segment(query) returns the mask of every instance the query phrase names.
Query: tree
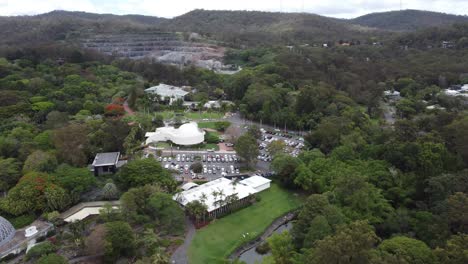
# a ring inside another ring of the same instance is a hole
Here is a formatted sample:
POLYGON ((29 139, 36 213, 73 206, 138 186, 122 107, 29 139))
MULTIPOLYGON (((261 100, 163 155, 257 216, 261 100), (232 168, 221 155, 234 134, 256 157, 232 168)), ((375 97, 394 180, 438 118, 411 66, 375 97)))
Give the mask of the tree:
POLYGON ((369 222, 374 224, 383 222, 392 211, 393 209, 388 202, 383 196, 380 189, 376 188, 373 184, 366 182, 364 178, 355 174, 350 174, 348 175, 339 177, 333 184, 335 188, 333 192, 336 200, 344 207, 344 211, 350 218, 355 220, 360 219, 367 219, 369 222))
POLYGON ((372 227, 364 221, 357 221, 348 225, 340 227, 334 235, 325 237, 323 240, 317 241, 316 246, 313 250, 313 259, 312 263, 336 263, 345 264, 350 263, 362 264, 369 263, 371 255, 370 254, 374 246, 379 240, 372 227))
POLYGON ((276 140, 272 142, 267 146, 268 151, 272 157, 274 157, 284 152, 286 145, 284 141, 282 140, 276 140))
POLYGON ((107 182, 103 188, 102 191, 102 195, 105 200, 113 200, 118 198, 119 194, 119 192, 117 186, 112 182, 107 182))
POLYGON ((301 163, 299 159, 288 155, 277 155, 271 164, 271 167, 275 173, 281 184, 287 187, 291 188, 296 187, 294 181, 296 177, 296 170, 300 165, 301 163))
POLYGON ((190 169, 195 173, 201 173, 203 170, 203 166, 201 162, 197 162, 195 163, 194 163, 190 165, 190 169))
POLYGON ((135 237, 133 231, 128 223, 119 221, 114 222, 110 222, 105 224, 105 230, 106 228, 105 237, 105 259, 107 263, 114 263, 119 257, 124 256, 128 257, 133 256, 136 248, 136 244, 135 237))
POLYGON ((6 191, 16 184, 16 183, 21 176, 20 171, 20 163, 15 160, 17 159, 11 158, 6 158, 8 159, 0 158, 0 168, 2 168, 0 171, 0 191, 4 192, 6 191))
POLYGON ((456 151, 457 154, 461 156, 466 165, 468 162, 468 145, 465 143, 468 142, 468 133, 465 132, 468 131, 468 117, 464 117, 466 118, 456 120, 447 126, 444 131, 444 136, 449 146, 456 151))
POLYGON ((47 207, 48 211, 61 211, 65 208, 70 204, 70 198, 67 192, 62 188, 56 185, 51 184, 45 188, 44 194, 47 202, 47 207))
POLYGON ((468 232, 468 195, 461 192, 457 192, 447 198, 447 218, 453 233, 459 232, 466 233, 468 232))
POLYGON ((436 248, 435 254, 439 262, 440 263, 461 264, 468 263, 468 234, 459 234, 451 237, 446 243, 445 247, 441 248, 436 248))
POLYGON ((121 210, 124 216, 129 220, 138 221, 143 222, 151 220, 149 216, 151 212, 148 206, 148 202, 150 197, 155 193, 161 191, 161 187, 154 185, 147 185, 140 187, 132 188, 123 194, 120 199, 121 203, 121 210))
POLYGON ((56 129, 66 126, 69 120, 68 115, 68 114, 64 112, 55 111, 51 111, 51 112, 47 114, 46 121, 46 127, 49 129, 56 129))
POLYGON ((234 147, 234 148, 239 156, 246 162, 249 167, 253 166, 256 162, 257 158, 259 152, 256 139, 248 133, 245 134, 239 137, 234 147))
POLYGON ((55 130, 54 129, 53 137, 53 141, 58 153, 58 157, 63 161, 75 166, 82 166, 86 165, 87 161, 87 156, 88 140, 87 136, 88 132, 88 126, 81 124, 72 124, 55 130))
POLYGON ((171 195, 164 193, 158 192, 153 194, 152 194, 148 201, 148 207, 150 214, 160 228, 165 231, 172 234, 179 234, 183 233, 185 225, 185 219, 183 211, 176 201, 173 200, 171 195))
POLYGON ((267 239, 275 264, 292 264, 292 256, 294 252, 294 248, 291 235, 286 231, 280 234, 275 233, 271 237, 267 239))
POLYGON ((50 172, 54 171, 58 164, 57 165, 57 160, 55 156, 50 153, 39 150, 36 150, 28 156, 24 164, 23 169, 23 173, 27 173, 32 171, 43 172, 50 172))
POLYGON ((433 254, 430 248, 422 241, 403 236, 396 236, 392 238, 385 240, 378 246, 378 250, 382 251, 391 255, 393 255, 398 259, 402 259, 408 263, 421 264, 427 264, 434 263, 435 261, 433 254))
POLYGON ((203 220, 207 212, 207 206, 203 203, 201 201, 195 200, 186 204, 185 209, 188 215, 195 219, 196 223, 198 223, 203 217, 203 220))
POLYGON ((313 194, 308 197, 303 207, 298 214, 298 218, 291 231, 295 244, 297 248, 310 247, 316 243, 314 239, 318 240, 329 232, 337 230, 337 227, 347 222, 346 218, 339 207, 331 204, 326 196, 321 194, 313 194))
POLYGON ((94 186, 96 182, 96 178, 92 174, 87 168, 76 168, 66 164, 61 164, 53 174, 59 185, 69 191, 71 197, 72 203, 77 202, 82 194, 90 190, 92 186, 94 186))
POLYGON ((67 264, 68 262, 66 258, 57 254, 53 253, 45 255, 41 257, 40 257, 36 263, 37 264, 67 264))
POLYGON ((158 253, 159 246, 162 242, 162 241, 154 231, 153 229, 145 229, 142 234, 138 236, 136 242, 138 250, 138 252, 139 250, 141 255, 147 256, 151 256, 157 253, 158 253))
POLYGON ((226 140, 231 142, 232 143, 236 142, 241 135, 241 131, 239 127, 234 125, 232 125, 228 127, 225 132, 225 138, 226 140))
POLYGON ((261 138, 262 134, 258 126, 254 125, 250 125, 252 126, 249 126, 247 133, 248 133, 254 137, 255 139, 259 140, 261 138))
POLYGON ((122 167, 117 174, 117 183, 121 185, 121 189, 125 190, 134 187, 143 186, 147 184, 156 184, 169 191, 173 191, 176 185, 175 181, 167 170, 164 170, 161 166, 161 164, 154 159, 144 159, 140 160, 135 160, 131 161, 122 167))
POLYGON ((47 206, 47 201, 45 193, 46 188, 53 186, 55 187, 50 176, 44 173, 32 172, 25 175, 19 180, 18 184, 9 191, 7 197, 0 201, 0 205, 1 209, 13 215, 20 215, 29 212, 40 212, 46 210, 47 206))

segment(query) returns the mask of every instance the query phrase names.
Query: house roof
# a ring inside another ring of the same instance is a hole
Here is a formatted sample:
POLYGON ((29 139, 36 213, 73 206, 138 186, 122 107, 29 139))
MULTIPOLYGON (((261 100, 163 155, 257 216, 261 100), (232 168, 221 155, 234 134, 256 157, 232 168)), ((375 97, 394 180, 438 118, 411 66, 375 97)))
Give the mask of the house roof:
POLYGON ((178 202, 184 206, 193 201, 197 201, 204 202, 207 207, 207 211, 211 212, 223 206, 219 203, 217 201, 221 200, 219 195, 213 195, 214 192, 223 192, 223 198, 236 194, 239 200, 247 197, 258 192, 250 186, 243 184, 239 182, 232 181, 226 178, 220 178, 199 186, 179 193, 173 196, 173 199, 178 202))
POLYGON ((267 183, 269 183, 272 181, 268 179, 257 175, 254 175, 239 182, 244 184, 253 187, 251 188, 256 188, 267 183))
POLYGON ((117 165, 120 156, 120 152, 109 152, 107 153, 100 153, 96 154, 95 158, 92 164, 92 166, 96 167, 103 166, 117 165))
POLYGON ((159 84, 159 85, 151 87, 145 90, 145 92, 148 92, 157 94, 162 97, 183 97, 189 93, 189 92, 186 91, 179 87, 174 86, 165 84, 159 84))

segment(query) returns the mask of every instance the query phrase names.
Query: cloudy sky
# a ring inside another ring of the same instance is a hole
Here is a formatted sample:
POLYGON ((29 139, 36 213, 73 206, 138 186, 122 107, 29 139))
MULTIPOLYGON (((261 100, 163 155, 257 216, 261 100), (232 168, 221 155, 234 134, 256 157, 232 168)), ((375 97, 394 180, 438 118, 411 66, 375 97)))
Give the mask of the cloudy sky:
MULTIPOLYGON (((138 14, 165 17, 169 18, 183 14, 194 9, 223 10, 261 10, 265 11, 306 12, 341 18, 350 18, 373 12, 396 10, 400 9, 400 0, 228 0, 107 0, 0 0, 0 15, 4 16, 21 15, 30 15, 43 13, 55 10, 84 11, 98 13, 129 14, 138 14)), ((468 0, 401 0, 403 9, 419 9, 464 15, 468 14, 468 0)))

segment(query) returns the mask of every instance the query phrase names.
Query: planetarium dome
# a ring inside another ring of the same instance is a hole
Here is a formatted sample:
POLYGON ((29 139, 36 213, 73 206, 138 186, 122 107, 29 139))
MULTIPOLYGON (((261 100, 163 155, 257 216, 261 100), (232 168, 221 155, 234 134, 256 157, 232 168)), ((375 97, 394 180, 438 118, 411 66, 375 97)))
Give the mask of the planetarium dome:
POLYGON ((4 245, 4 244, 9 242, 14 236, 15 234, 15 229, 9 221, 4 218, 0 216, 0 246, 4 245))

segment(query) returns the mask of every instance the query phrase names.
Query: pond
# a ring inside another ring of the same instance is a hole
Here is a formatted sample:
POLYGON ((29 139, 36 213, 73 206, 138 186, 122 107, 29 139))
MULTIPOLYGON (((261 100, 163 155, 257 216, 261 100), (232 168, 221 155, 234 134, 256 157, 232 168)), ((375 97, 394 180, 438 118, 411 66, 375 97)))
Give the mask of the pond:
MULTIPOLYGON (((261 262, 265 256, 266 257, 272 253, 269 253, 262 255, 256 252, 256 247, 254 247, 246 251, 239 256, 239 260, 249 264, 261 263, 261 262)), ((283 233, 281 232, 288 230, 289 232, 293 226, 293 222, 291 221, 278 227, 274 232, 277 233, 283 233)), ((263 243, 264 241, 260 242, 263 243)))

